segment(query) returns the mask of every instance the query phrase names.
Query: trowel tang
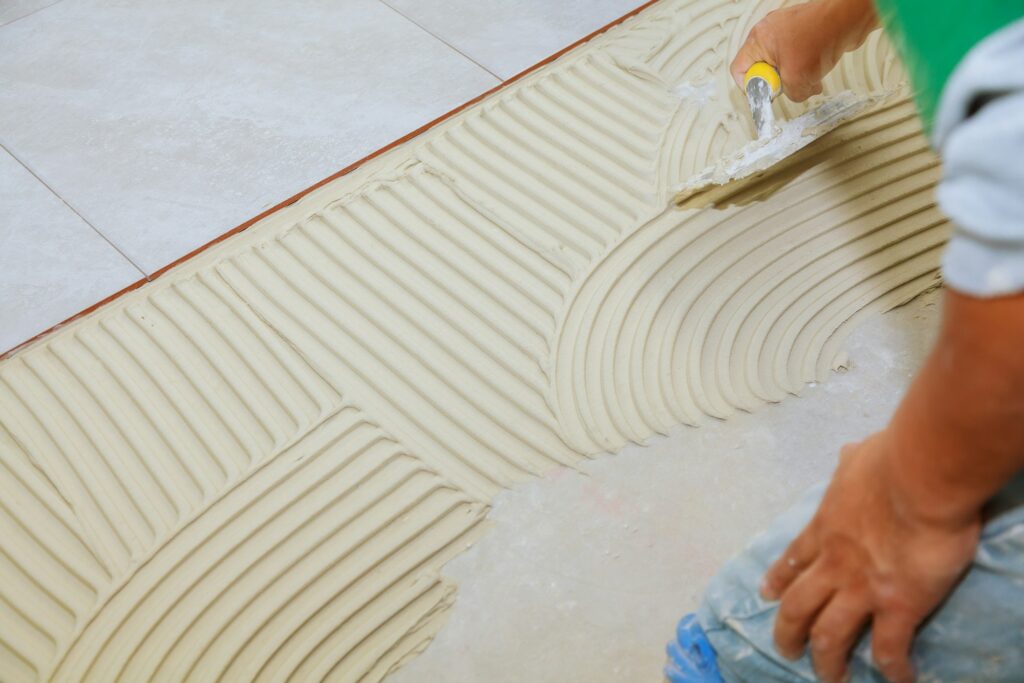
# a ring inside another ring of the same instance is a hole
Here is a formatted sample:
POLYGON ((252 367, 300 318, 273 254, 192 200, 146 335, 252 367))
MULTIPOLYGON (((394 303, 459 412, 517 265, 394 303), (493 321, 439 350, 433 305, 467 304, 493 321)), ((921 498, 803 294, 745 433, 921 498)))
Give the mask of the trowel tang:
POLYGON ((774 125, 774 116, 772 108, 772 101, 782 90, 781 78, 776 68, 765 62, 756 62, 747 70, 744 80, 744 86, 758 138, 762 139, 770 137, 773 133, 774 125))

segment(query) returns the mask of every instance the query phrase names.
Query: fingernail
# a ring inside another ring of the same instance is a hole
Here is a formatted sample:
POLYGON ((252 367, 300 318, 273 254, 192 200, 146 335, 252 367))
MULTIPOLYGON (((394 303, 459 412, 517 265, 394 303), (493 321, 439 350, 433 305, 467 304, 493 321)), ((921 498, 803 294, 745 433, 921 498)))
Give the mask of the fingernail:
POLYGON ((765 600, 770 601, 774 601, 777 599, 777 595, 772 586, 766 581, 762 581, 759 589, 761 597, 765 600))

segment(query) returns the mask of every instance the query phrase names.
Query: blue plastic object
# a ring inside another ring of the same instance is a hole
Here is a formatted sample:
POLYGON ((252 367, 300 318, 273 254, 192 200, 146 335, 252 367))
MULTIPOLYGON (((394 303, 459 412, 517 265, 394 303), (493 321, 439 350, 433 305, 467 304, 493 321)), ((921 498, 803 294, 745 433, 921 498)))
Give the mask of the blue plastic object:
POLYGON ((676 639, 668 644, 666 649, 669 659, 664 668, 665 675, 671 683, 724 683, 718 668, 714 651, 697 619, 695 614, 687 614, 678 623, 676 631, 676 639))

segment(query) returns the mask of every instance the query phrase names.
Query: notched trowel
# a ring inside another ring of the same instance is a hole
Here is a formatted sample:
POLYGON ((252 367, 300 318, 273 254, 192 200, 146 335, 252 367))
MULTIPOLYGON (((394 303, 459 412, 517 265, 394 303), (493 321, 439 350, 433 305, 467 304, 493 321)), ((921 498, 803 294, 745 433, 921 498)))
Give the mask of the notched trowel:
POLYGON ((868 96, 859 96, 850 91, 844 91, 812 110, 780 125, 776 125, 772 105, 773 100, 782 92, 781 78, 774 67, 764 62, 757 62, 747 70, 744 81, 746 94, 757 135, 757 139, 743 146, 732 155, 701 171, 677 190, 673 202, 678 205, 688 204, 692 198, 714 187, 745 178, 764 171, 790 156, 862 111, 879 98, 868 96))

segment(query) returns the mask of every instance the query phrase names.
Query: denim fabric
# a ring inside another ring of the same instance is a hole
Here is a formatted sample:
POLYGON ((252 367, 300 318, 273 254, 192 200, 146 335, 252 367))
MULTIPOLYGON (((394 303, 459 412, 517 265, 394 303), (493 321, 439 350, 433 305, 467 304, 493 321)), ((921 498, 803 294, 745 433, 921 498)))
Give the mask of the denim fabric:
MULTIPOLYGON (((973 564, 956 589, 919 631, 911 654, 921 683, 1019 683, 1024 680, 1024 476, 1019 476, 990 504, 989 514, 973 564)), ((716 652, 720 673, 727 683, 803 682, 816 680, 808 655, 795 662, 784 659, 773 649, 772 627, 777 605, 760 599, 758 589, 765 571, 813 516, 825 488, 824 483, 808 491, 796 506, 778 518, 767 531, 756 538, 712 580, 697 616, 716 652)), ((885 681, 871 665, 869 631, 855 648, 850 669, 852 683, 885 681)))

